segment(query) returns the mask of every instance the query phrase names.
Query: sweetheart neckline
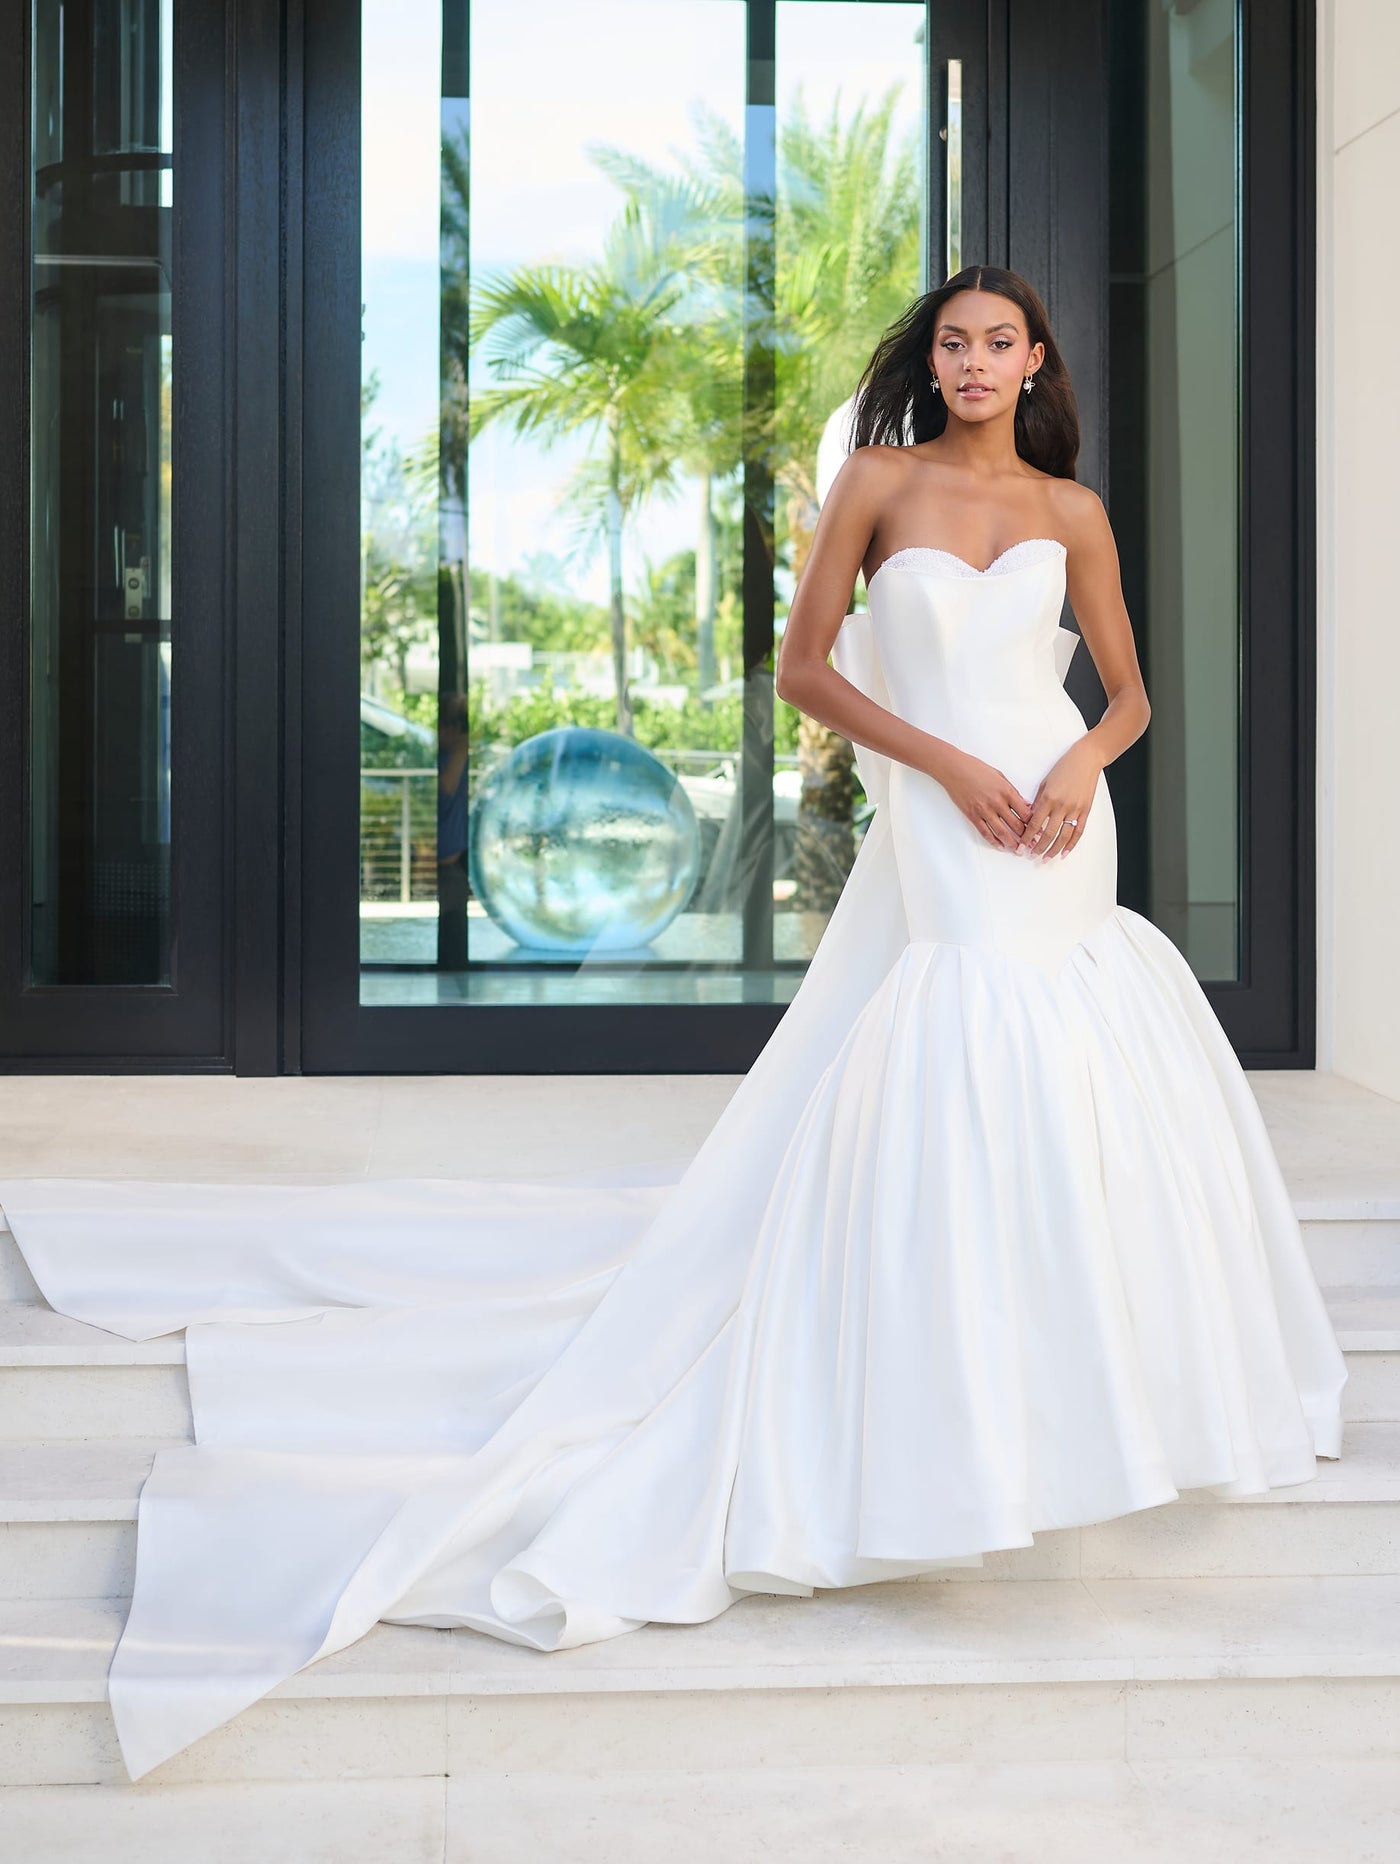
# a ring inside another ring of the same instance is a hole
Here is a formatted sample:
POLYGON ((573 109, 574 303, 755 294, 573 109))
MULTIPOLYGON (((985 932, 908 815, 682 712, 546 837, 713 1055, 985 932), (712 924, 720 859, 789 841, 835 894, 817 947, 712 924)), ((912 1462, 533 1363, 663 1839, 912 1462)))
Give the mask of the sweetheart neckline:
POLYGON ((1002 561, 1017 550, 1029 544, 1039 542, 1055 544, 1067 555, 1067 548, 1060 539, 1046 537, 1032 537, 1017 541, 999 553, 985 569, 980 570, 955 553, 938 546, 916 545, 902 546, 888 555, 866 581, 867 593, 889 564, 897 557, 908 551, 924 551, 933 555, 946 557, 968 570, 973 578, 982 579, 991 576, 1002 561))

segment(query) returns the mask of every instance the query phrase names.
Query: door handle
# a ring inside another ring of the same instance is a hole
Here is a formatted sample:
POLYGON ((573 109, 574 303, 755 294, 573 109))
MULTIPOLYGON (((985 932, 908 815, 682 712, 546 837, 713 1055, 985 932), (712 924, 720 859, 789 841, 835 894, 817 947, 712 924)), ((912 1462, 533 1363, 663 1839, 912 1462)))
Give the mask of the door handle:
POLYGON ((950 57, 946 61, 944 122, 939 136, 945 145, 944 169, 945 185, 944 216, 945 246, 945 278, 961 270, 962 186, 963 136, 962 131, 962 60, 950 57))

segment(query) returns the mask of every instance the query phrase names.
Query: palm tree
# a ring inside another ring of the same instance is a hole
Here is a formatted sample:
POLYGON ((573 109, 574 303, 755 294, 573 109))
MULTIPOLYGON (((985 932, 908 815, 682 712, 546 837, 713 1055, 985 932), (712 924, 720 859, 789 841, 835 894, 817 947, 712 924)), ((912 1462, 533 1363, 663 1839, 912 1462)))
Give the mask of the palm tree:
MULTIPOLYGON (((892 123, 899 87, 892 87, 876 104, 861 103, 843 122, 838 98, 822 124, 809 119, 800 93, 780 125, 776 295, 776 472, 795 577, 801 578, 817 517, 816 467, 818 445, 827 419, 850 395, 881 332, 921 289, 921 192, 916 147, 912 136, 895 143, 892 123)), ((800 722, 798 756, 802 780, 794 858, 797 905, 823 914, 833 908, 853 861, 853 748, 843 736, 805 716, 800 722)))
POLYGON ((776 291, 779 478, 788 490, 815 505, 816 450, 827 417, 849 396, 880 334, 920 289, 922 191, 914 137, 894 141, 893 118, 900 87, 895 85, 876 103, 861 102, 843 121, 839 96, 821 124, 809 119, 800 90, 779 128, 778 267, 776 291))
MULTIPOLYGON (((713 684, 718 557, 713 491, 747 457, 766 457, 773 473, 791 568, 800 577, 816 523, 816 449, 828 415, 848 397, 878 335, 921 286, 921 186, 914 138, 895 141, 896 87, 842 119, 839 97, 822 121, 809 118, 800 93, 778 128, 778 199, 745 200, 741 142, 714 112, 696 112, 697 154, 667 173, 615 149, 594 148, 592 158, 621 188, 627 203, 598 263, 585 267, 527 267, 488 283, 473 301, 471 347, 482 347, 494 384, 471 400, 471 429, 505 417, 517 432, 556 437, 591 428, 606 444, 576 472, 570 499, 590 536, 605 531, 609 551, 610 615, 619 729, 630 730, 622 556, 625 521, 644 495, 673 487, 679 469, 699 478, 703 490, 696 567, 696 647, 701 690, 713 684), (766 226, 776 262, 770 284, 748 308, 751 340, 771 349, 777 389, 771 407, 750 409, 743 431, 744 233, 745 220, 766 226)), ((797 855, 798 901, 810 910, 831 910, 854 856, 852 748, 840 735, 804 719, 798 747, 803 780, 797 855)), ((446 340, 464 321, 462 295, 443 340, 454 356, 441 429, 444 483, 462 477, 467 435, 465 345, 446 340)))
POLYGON ((716 623, 719 605, 719 523, 715 508, 716 483, 738 468, 742 456, 743 352, 743 154, 726 125, 700 106, 694 115, 700 158, 683 159, 676 173, 664 171, 616 147, 594 145, 589 157, 656 225, 666 227, 677 269, 689 282, 673 331, 668 373, 677 395, 680 414, 670 444, 680 466, 700 484, 695 586, 697 685, 702 696, 717 682, 716 623))
POLYGON ((472 396, 470 415, 473 435, 495 419, 505 419, 515 433, 553 440, 578 432, 599 435, 603 444, 575 473, 569 499, 589 535, 605 534, 608 549, 611 633, 618 730, 631 734, 632 714, 627 678, 627 630, 623 591, 623 535, 627 518, 644 496, 675 484, 677 460, 670 442, 681 425, 683 391, 671 373, 675 348, 686 340, 680 309, 689 291, 672 225, 656 211, 658 202, 632 198, 608 233, 600 261, 588 266, 529 265, 485 282, 473 304, 471 341, 496 383, 472 396))
MULTIPOLYGON (((702 549, 697 555, 697 643, 703 688, 707 677, 706 643, 713 640, 712 488, 716 477, 736 467, 742 455, 767 457, 779 495, 793 574, 800 578, 816 524, 816 452, 827 417, 848 398, 879 335, 921 287, 921 183, 915 138, 894 136, 898 85, 872 103, 863 102, 843 118, 839 96, 820 123, 809 117, 800 91, 778 124, 778 198, 745 200, 743 144, 726 122, 703 106, 694 114, 698 155, 683 160, 676 178, 612 149, 593 158, 632 196, 673 201, 688 272, 711 306, 709 350, 696 346, 676 358, 692 407, 691 433, 677 443, 678 458, 702 481, 702 549), (776 388, 771 408, 751 407, 742 431, 743 231, 746 217, 772 240, 772 308, 751 301, 747 314, 764 322, 749 338, 772 349, 776 388)), ((830 911, 853 861, 854 750, 843 737, 805 716, 799 727, 799 761, 803 778, 795 858, 798 903, 813 911, 830 911)))

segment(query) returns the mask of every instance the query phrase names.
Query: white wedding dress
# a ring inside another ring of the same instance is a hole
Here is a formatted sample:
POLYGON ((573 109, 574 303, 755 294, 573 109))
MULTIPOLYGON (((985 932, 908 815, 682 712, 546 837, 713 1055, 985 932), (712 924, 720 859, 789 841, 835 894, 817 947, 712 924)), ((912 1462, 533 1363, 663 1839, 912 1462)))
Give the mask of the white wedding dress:
MULTIPOLYGON (((1232 1497, 1305 1481, 1341 1449, 1344 1366, 1258 1106, 1190 967, 1162 931, 1116 901, 1116 825, 1103 777, 1082 840, 1066 859, 1021 858, 984 842, 933 779, 861 750, 860 767, 876 811, 822 944, 778 1029, 686 1170, 674 1183, 509 1184, 420 1180, 276 1188, 28 1180, 0 1183, 0 1203, 45 1297, 56 1309, 137 1340, 185 1326, 197 1444, 160 1450, 140 1499, 135 1599, 109 1675, 109 1695, 127 1769, 134 1779, 377 1621, 461 1626, 546 1652, 662 1622, 698 1623, 750 1591, 797 1593, 970 1564, 1046 1530, 1102 1521, 1202 1487, 1232 1497)), ((1063 628, 1064 546, 1031 538, 980 572, 941 550, 902 550, 871 578, 868 612, 842 625, 835 663, 884 706, 997 765, 1028 795, 1086 723, 1061 683, 1076 637, 1063 628)))

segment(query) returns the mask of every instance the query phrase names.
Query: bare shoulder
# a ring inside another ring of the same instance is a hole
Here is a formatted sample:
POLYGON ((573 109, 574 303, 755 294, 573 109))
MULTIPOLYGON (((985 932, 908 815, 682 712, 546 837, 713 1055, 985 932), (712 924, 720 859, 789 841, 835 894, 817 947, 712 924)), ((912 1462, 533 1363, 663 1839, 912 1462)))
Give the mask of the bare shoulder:
POLYGON ((846 457, 833 480, 825 503, 842 507, 853 503, 868 509, 876 506, 893 481, 908 470, 907 449, 876 444, 856 448, 846 457))
POLYGON ((1054 477, 1050 483, 1049 495, 1062 538, 1071 550, 1077 544, 1087 547, 1102 544, 1111 534, 1106 510, 1099 495, 1092 488, 1077 481, 1054 477))
POLYGON ((896 473, 906 472, 910 469, 909 448, 877 443, 856 448, 848 455, 841 468, 841 476, 850 475, 863 479, 886 479, 896 473))

